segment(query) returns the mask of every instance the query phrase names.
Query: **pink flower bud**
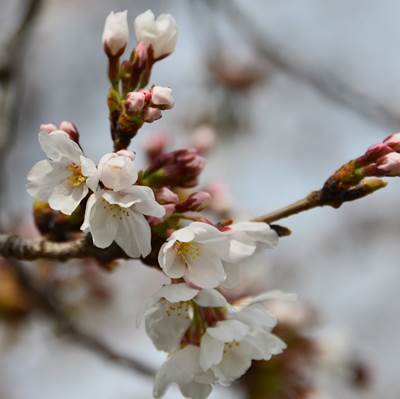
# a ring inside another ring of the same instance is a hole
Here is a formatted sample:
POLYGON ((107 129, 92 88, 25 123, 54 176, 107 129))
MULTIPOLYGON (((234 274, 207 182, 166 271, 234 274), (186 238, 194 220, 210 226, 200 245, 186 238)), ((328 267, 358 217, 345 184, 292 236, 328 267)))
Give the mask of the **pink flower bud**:
POLYGON ((107 16, 103 33, 102 40, 104 49, 106 53, 109 57, 119 57, 124 52, 129 40, 129 29, 127 19, 127 11, 125 11, 116 13, 112 12, 107 16))
POLYGON ((50 133, 56 130, 58 130, 58 127, 56 125, 49 123, 47 124, 41 124, 40 127, 40 132, 43 132, 50 133))
POLYGON ((389 153, 393 152, 393 149, 390 147, 385 143, 378 143, 380 144, 375 144, 369 147, 365 154, 358 158, 356 160, 358 166, 365 166, 369 164, 374 163, 381 157, 389 153))
POLYGON ((399 152, 400 152, 400 132, 396 133, 395 133, 387 137, 383 142, 385 144, 392 148, 394 151, 399 152))
POLYGON ((64 131, 69 135, 72 140, 78 143, 79 141, 79 133, 77 128, 76 125, 71 122, 67 121, 64 121, 60 123, 59 128, 60 130, 64 131))
POLYGON ((55 125, 50 123, 48 124, 41 124, 40 127, 40 132, 43 132, 50 133, 57 130, 61 130, 68 134, 71 139, 77 143, 79 143, 79 133, 77 128, 76 125, 71 122, 67 121, 64 121, 60 123, 59 128, 55 125))
POLYGON ((148 52, 148 46, 143 42, 139 42, 136 47, 135 49, 135 53, 137 57, 138 63, 138 67, 141 68, 146 64, 149 57, 148 52))
POLYGON ((199 152, 199 153, 203 154, 211 149, 215 144, 216 138, 216 134, 214 129, 209 125, 201 125, 196 128, 192 136, 192 141, 193 145, 199 152))
POLYGON ((382 171, 388 176, 400 176, 400 154, 395 152, 393 152, 384 156, 378 160, 377 165, 378 170, 382 171))
POLYGON ((146 137, 143 144, 143 148, 147 155, 148 159, 152 160, 157 157, 164 152, 169 143, 169 136, 163 131, 158 133, 151 136, 146 137))
POLYGON ((172 89, 171 89, 167 87, 158 86, 154 86, 151 90, 152 94, 151 102, 153 106, 158 107, 162 107, 162 109, 169 109, 173 108, 174 104, 174 100, 172 96, 172 89))
POLYGON ((193 211, 197 212, 205 209, 210 203, 211 199, 211 195, 207 192, 198 192, 191 194, 182 204, 178 204, 176 208, 178 212, 193 211))
POLYGON ((146 98, 144 93, 142 92, 130 92, 129 94, 128 92, 124 105, 125 109, 128 114, 133 114, 142 111, 144 107, 146 102, 146 98))
POLYGON ((154 187, 170 186, 177 187, 184 187, 188 188, 193 187, 198 184, 198 178, 205 165, 205 159, 198 154, 197 150, 192 148, 193 149, 183 149, 160 155, 159 157, 155 158, 153 162, 145 173, 151 181, 154 187))
POLYGON ((158 202, 162 204, 171 203, 176 204, 179 202, 179 198, 177 194, 168 188, 166 187, 160 188, 162 189, 157 190, 155 194, 157 201, 158 202))
POLYGON ((157 108, 152 107, 148 107, 145 111, 144 118, 145 122, 151 123, 161 118, 161 111, 157 108))

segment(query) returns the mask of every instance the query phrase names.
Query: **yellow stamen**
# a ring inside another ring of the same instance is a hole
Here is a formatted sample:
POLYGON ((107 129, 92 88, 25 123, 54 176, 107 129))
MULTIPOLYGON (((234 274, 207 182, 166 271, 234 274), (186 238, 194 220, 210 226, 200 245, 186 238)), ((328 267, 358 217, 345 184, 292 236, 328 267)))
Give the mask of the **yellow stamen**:
POLYGON ((85 182, 87 178, 86 177, 82 175, 81 167, 73 163, 74 164, 70 164, 67 168, 71 173, 71 174, 68 179, 69 183, 74 187, 78 187, 79 186, 85 182))

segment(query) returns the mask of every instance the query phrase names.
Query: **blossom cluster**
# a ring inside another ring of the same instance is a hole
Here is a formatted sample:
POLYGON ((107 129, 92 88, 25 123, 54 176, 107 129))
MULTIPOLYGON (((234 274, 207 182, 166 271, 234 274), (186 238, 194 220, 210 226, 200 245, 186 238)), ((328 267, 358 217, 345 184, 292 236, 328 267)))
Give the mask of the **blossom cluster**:
POLYGON ((281 292, 272 292, 241 300, 237 303, 229 303, 223 294, 223 290, 237 286, 240 282, 244 261, 263 249, 276 247, 279 236, 268 224, 259 222, 213 222, 201 212, 207 210, 211 194, 195 190, 205 162, 198 148, 189 148, 166 152, 163 146, 152 152, 147 169, 139 170, 133 153, 127 147, 142 125, 159 119, 163 110, 171 109, 174 105, 171 88, 154 85, 147 88, 154 64, 172 53, 176 46, 177 30, 175 21, 171 15, 161 15, 156 19, 150 10, 136 17, 134 26, 138 43, 126 61, 119 61, 128 46, 129 30, 126 12, 112 13, 107 17, 103 35, 103 46, 108 59, 108 75, 111 87, 107 97, 111 132, 115 151, 103 155, 97 164, 86 156, 80 144, 78 130, 71 122, 63 122, 58 126, 51 124, 41 125, 39 142, 48 159, 39 161, 28 174, 27 190, 34 198, 46 202, 52 210, 76 217, 78 211, 83 214, 79 230, 90 235, 95 246, 102 249, 116 244, 130 257, 154 262, 170 281, 153 296, 144 313, 146 331, 158 350, 168 352, 168 358, 157 373, 154 391, 154 397, 161 397, 171 383, 177 383, 185 398, 207 398, 214 383, 229 384, 246 372, 253 360, 267 360, 284 349, 286 345, 271 332, 277 322, 262 304, 269 299, 284 296, 281 292))

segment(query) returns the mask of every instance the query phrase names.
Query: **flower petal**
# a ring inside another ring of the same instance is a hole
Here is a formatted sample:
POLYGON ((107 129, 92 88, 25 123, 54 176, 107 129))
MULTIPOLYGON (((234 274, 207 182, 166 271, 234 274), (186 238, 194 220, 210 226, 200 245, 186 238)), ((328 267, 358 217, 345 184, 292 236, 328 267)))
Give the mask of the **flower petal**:
POLYGON ((54 188, 48 200, 49 206, 53 209, 61 212, 67 215, 71 215, 83 199, 88 193, 88 189, 85 184, 75 187, 70 185, 67 180, 55 187, 54 188))
POLYGON ((35 164, 32 168, 28 174, 26 187, 29 194, 35 198, 45 201, 47 201, 51 194, 55 186, 59 184, 68 176, 68 172, 65 168, 61 167, 55 163, 50 162, 47 160, 42 160, 35 164))
POLYGON ((211 327, 207 328, 207 333, 212 337, 223 342, 240 341, 247 335, 249 331, 249 327, 245 324, 237 320, 225 320, 217 323, 215 327, 211 327))
POLYGON ((151 251, 151 230, 149 224, 143 215, 130 209, 126 209, 126 214, 122 216, 119 222, 119 227, 115 239, 118 245, 126 252, 128 256, 135 258, 141 256, 146 257, 151 251))
POLYGON ((159 254, 158 259, 160 266, 166 275, 171 278, 180 278, 184 276, 186 269, 185 265, 177 255, 174 247, 175 243, 174 241, 169 241, 164 243, 161 248, 159 254))
POLYGON ((208 384, 202 384, 195 382, 190 382, 192 383, 184 384, 180 384, 179 387, 182 394, 185 398, 196 399, 207 399, 210 394, 212 390, 212 385, 208 384))
POLYGON ((200 349, 200 365, 204 372, 209 369, 213 366, 218 364, 222 361, 224 349, 224 342, 214 338, 205 332, 201 340, 200 349))
POLYGON ((225 280, 226 276, 222 263, 222 261, 213 254, 208 254, 205 248, 200 248, 200 256, 193 259, 187 265, 186 271, 184 276, 185 280, 201 288, 214 288, 218 286, 225 280))
POLYGON ((227 306, 227 301, 226 299, 221 293, 214 289, 202 289, 195 298, 194 301, 199 305, 203 307, 223 307, 227 306))
POLYGON ((82 155, 82 151, 78 145, 70 138, 66 132, 59 130, 57 130, 50 133, 42 132, 39 133, 39 142, 43 150, 46 154, 49 159, 55 161, 71 161, 78 165, 80 162, 80 156, 82 155))
POLYGON ((187 301, 193 299, 199 292, 199 290, 190 287, 184 283, 174 284, 164 285, 155 295, 156 297, 163 298, 167 299, 168 302, 174 303, 182 301, 187 301))
POLYGON ((90 159, 83 156, 82 157, 81 155, 80 160, 82 175, 86 177, 87 177, 86 184, 94 193, 97 190, 99 181, 99 177, 97 169, 95 163, 90 159))
POLYGON ((149 216, 159 217, 163 217, 165 214, 165 210, 155 199, 154 192, 150 187, 140 186, 134 186, 129 189, 130 193, 138 199, 141 200, 134 203, 134 208, 136 211, 149 216))
POLYGON ((112 213, 109 208, 108 204, 104 201, 102 197, 99 197, 96 201, 91 210, 89 217, 89 222, 90 230, 93 239, 94 245, 100 248, 105 248, 111 245, 115 238, 117 233, 118 227, 118 221, 114 218, 112 213))

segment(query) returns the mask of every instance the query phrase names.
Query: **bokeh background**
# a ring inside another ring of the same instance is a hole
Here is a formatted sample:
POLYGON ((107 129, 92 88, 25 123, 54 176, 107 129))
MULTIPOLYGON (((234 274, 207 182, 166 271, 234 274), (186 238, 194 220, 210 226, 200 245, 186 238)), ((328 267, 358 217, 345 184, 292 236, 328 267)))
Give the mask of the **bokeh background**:
MULTIPOLYGON (((101 0, 46 0, 25 47, 19 79, 24 91, 18 103, 18 124, 15 130, 7 132, 10 141, 2 158, 1 216, 4 224, 30 223, 32 200, 25 191, 26 175, 33 163, 43 158, 36 135, 40 123, 70 120, 78 125, 83 145, 90 158, 97 159, 111 148, 108 127, 106 101, 106 59, 102 51, 101 38, 104 20, 109 11, 127 9, 132 23, 135 16, 149 8, 157 14, 165 11, 174 15, 180 28, 176 53, 155 66, 152 83, 173 87, 176 106, 159 121, 144 127, 131 146, 142 164, 141 144, 146 137, 165 129, 172 136, 172 149, 189 143, 197 125, 213 126, 217 135, 216 147, 210 152, 202 183, 223 182, 232 199, 233 206, 241 216, 256 216, 297 200, 318 187, 342 163, 361 154, 366 147, 400 128, 400 3, 395 0, 297 0, 210 1, 192 0, 145 1, 101 0)), ((398 380, 400 277, 398 254, 400 235, 398 207, 400 187, 394 178, 386 189, 356 203, 345 204, 340 210, 324 209, 314 210, 281 222, 293 231, 292 237, 281 240, 279 247, 259 260, 257 279, 267 287, 296 292, 302 300, 319 310, 321 329, 334 331, 371 366, 372 385, 367 392, 343 392, 333 383, 325 392, 333 398, 375 398, 396 399, 400 397, 400 385, 398 380)), ((54 328, 45 317, 30 317, 17 327, 0 321, 0 399, 42 398, 92 398, 103 399, 150 398, 152 380, 137 376, 54 334, 54 328)), ((141 328, 136 328, 136 318, 148 295, 159 287, 163 280, 159 273, 133 262, 124 262, 112 273, 100 272, 102 281, 112 293, 112 299, 99 303, 92 299, 74 309, 74 317, 83 328, 102 338, 118 351, 143 359, 156 367, 165 356, 157 352, 141 328)), ((0 39, 6 40, 19 18, 22 1, 0 0, 0 39)), ((241 394, 225 389, 216 389, 211 398, 242 398, 241 394)), ((82 287, 74 288, 73 299, 81 294, 82 287)), ((173 388, 166 398, 180 397, 173 388)))

